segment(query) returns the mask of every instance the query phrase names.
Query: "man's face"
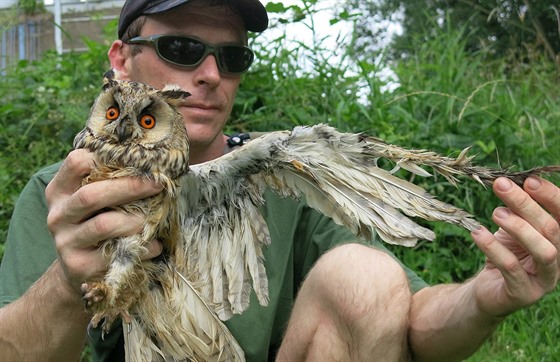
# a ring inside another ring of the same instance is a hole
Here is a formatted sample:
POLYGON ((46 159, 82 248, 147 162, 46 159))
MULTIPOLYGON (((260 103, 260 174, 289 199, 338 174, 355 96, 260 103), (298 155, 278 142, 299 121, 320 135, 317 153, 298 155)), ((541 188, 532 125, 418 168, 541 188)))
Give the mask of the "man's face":
MULTIPOLYGON (((192 94, 179 109, 184 118, 190 141, 192 161, 199 162, 210 158, 205 154, 212 153, 212 157, 217 157, 216 152, 222 152, 224 143, 222 130, 230 114, 240 81, 240 76, 220 73, 214 56, 210 55, 196 68, 187 68, 171 64, 159 58, 154 47, 142 44, 140 53, 129 57, 125 65, 127 75, 130 80, 146 83, 160 89, 169 84, 175 84, 192 94)), ((195 37, 212 44, 229 43, 244 44, 245 31, 241 18, 232 14, 228 9, 187 5, 165 13, 148 17, 139 36, 146 37, 159 34, 177 34, 195 37)), ((124 50, 130 52, 132 46, 124 44, 124 50)))

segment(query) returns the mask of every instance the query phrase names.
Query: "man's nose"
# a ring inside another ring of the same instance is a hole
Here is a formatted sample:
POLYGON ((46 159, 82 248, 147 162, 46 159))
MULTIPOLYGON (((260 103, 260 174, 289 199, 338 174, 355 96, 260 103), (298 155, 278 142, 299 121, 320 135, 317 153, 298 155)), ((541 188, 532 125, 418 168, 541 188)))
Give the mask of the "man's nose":
POLYGON ((207 84, 213 87, 219 85, 221 80, 221 76, 215 56, 213 54, 209 54, 195 70, 195 82, 201 84, 207 84))

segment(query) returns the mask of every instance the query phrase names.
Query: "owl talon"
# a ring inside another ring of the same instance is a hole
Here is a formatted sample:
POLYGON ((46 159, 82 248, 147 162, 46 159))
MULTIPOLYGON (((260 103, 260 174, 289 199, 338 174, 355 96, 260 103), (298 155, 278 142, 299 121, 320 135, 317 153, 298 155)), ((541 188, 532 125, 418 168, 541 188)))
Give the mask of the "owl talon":
POLYGON ((102 338, 109 333, 112 325, 114 321, 120 317, 123 322, 127 324, 128 333, 130 333, 132 329, 132 318, 128 312, 128 311, 120 309, 113 308, 107 310, 101 311, 95 314, 91 319, 90 324, 93 328, 97 328, 102 320, 101 326, 102 330, 102 338))
POLYGON ((90 323, 93 328, 97 328, 100 322, 103 318, 103 316, 99 313, 98 313, 94 315, 91 320, 90 323))
POLYGON ((83 294, 82 298, 85 302, 86 308, 91 309, 94 305, 99 303, 103 301, 106 297, 108 293, 108 289, 103 283, 97 282, 92 282, 90 283, 83 283, 81 286, 81 290, 83 294))
POLYGON ((122 319, 127 325, 131 325, 132 319, 132 318, 128 312, 129 311, 123 310, 121 310, 120 314, 122 319))
MULTIPOLYGON (((121 293, 116 293, 114 287, 102 282, 90 282, 82 284, 81 290, 84 294, 82 299, 85 301, 86 309, 93 314, 90 324, 93 328, 97 328, 100 324, 102 328, 102 340, 109 333, 112 325, 115 320, 120 317, 127 326, 128 334, 132 329, 132 318, 128 311, 135 299, 125 298, 120 298, 121 293)), ((123 293, 128 295, 131 293, 123 293)))
POLYGON ((127 334, 130 334, 132 331, 132 325, 131 323, 127 323, 127 334))

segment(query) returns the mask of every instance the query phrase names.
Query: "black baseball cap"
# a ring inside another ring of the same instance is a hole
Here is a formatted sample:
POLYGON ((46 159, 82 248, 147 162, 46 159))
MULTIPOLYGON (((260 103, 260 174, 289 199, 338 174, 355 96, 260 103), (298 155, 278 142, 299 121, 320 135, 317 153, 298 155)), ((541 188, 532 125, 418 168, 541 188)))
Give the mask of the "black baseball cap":
MULTIPOLYGON (((150 14, 155 14, 164 12, 189 2, 189 0, 126 0, 120 14, 118 26, 118 33, 119 39, 122 38, 127 29, 134 20, 143 15, 150 14)), ((263 32, 268 26, 268 16, 265 8, 259 0, 230 0, 229 5, 236 10, 243 20, 248 31, 257 32, 263 32)))

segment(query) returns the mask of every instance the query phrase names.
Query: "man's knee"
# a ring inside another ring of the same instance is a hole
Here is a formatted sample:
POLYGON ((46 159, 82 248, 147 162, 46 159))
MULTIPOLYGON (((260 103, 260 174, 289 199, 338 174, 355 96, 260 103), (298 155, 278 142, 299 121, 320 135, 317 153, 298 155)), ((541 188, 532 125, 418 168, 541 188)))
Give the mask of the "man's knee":
POLYGON ((407 314, 410 307, 411 294, 405 272, 399 264, 390 256, 382 251, 361 244, 347 244, 336 247, 322 256, 311 271, 308 277, 312 288, 321 295, 320 299, 325 305, 338 313, 347 323, 359 319, 366 315, 376 314, 379 319, 380 314, 390 312, 395 318, 399 314, 407 314))
MULTIPOLYGON (((298 328, 288 328, 285 344, 281 350, 285 358, 296 356, 313 356, 319 359, 325 356, 342 356, 341 359, 358 360, 365 360, 374 355, 385 356, 387 360, 401 361, 407 359, 408 353, 406 345, 408 320, 411 300, 411 294, 406 276, 401 266, 386 253, 360 244, 347 244, 333 249, 320 258, 310 272, 301 289, 294 310, 293 318, 307 321, 299 329, 307 331, 307 334, 299 334, 298 328), (299 343, 305 343, 305 349, 299 343), (293 355, 287 352, 292 351, 293 355)), ((291 320, 290 327, 298 324, 291 320)))

